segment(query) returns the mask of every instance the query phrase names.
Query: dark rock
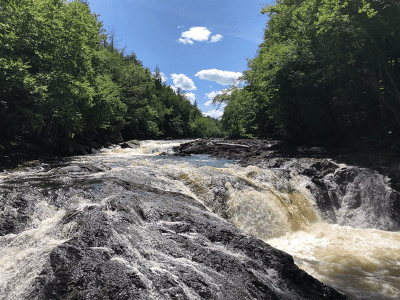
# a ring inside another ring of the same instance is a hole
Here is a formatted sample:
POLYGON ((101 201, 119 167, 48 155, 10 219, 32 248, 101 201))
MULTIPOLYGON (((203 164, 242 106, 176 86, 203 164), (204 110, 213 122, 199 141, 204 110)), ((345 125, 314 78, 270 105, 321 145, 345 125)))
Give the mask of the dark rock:
POLYGON ((60 140, 57 146, 57 151, 56 151, 58 155, 68 156, 79 155, 84 155, 88 154, 92 152, 90 148, 87 146, 82 145, 71 139, 63 139, 65 140, 60 140))
MULTIPOLYGON (((372 228, 395 231, 400 229, 400 171, 398 160, 393 159, 390 164, 388 158, 378 156, 349 154, 345 157, 340 157, 339 161, 350 161, 371 166, 380 173, 370 169, 365 169, 353 166, 343 167, 327 156, 326 149, 309 147, 303 149, 302 157, 298 157, 299 152, 293 147, 277 141, 247 139, 249 140, 209 140, 200 139, 182 144, 174 149, 175 155, 206 154, 219 158, 239 160, 242 166, 254 165, 264 168, 284 168, 288 173, 288 178, 294 174, 299 174, 309 177, 312 183, 307 187, 314 197, 318 210, 325 221, 360 228, 372 228)), ((223 213, 223 207, 219 205, 221 198, 216 194, 213 203, 216 212, 225 217, 223 213)), ((281 177, 286 174, 276 170, 274 171, 281 177)))
POLYGON ((0 237, 11 233, 16 234, 24 230, 30 218, 29 215, 28 202, 21 193, 15 195, 6 193, 4 196, 5 202, 4 200, 0 202, 0 237))
POLYGON ((125 141, 124 140, 122 136, 121 131, 117 131, 117 132, 112 133, 107 136, 108 143, 109 142, 115 144, 121 143, 125 141))
POLYGON ((132 140, 118 144, 122 147, 120 148, 128 148, 135 149, 139 147, 140 147, 140 142, 136 140, 132 140))
MULTIPOLYGON (((25 178, 23 187, 18 181, 0 185, 1 203, 42 220, 40 207, 47 207, 44 202, 63 215, 58 222, 47 223, 46 230, 55 239, 54 246, 48 247, 34 279, 26 284, 26 293, 20 300, 85 299, 226 299, 234 300, 251 299, 315 299, 346 299, 346 297, 310 276, 295 265, 291 256, 249 235, 210 212, 200 203, 187 195, 158 189, 151 186, 109 177, 101 177, 102 188, 93 191, 93 182, 82 180, 82 176, 98 170, 85 166, 67 165, 48 172, 52 181, 57 175, 60 179, 65 175, 59 170, 66 170, 73 181, 67 186, 53 187, 47 182, 45 186, 36 178, 25 178), (20 198, 25 194, 29 198, 20 198)), ((17 230, 11 228, 19 223, 30 225, 29 221, 19 221, 3 226, 9 232, 20 233, 23 227, 17 230)), ((222 196, 215 190, 216 198, 222 196)))
POLYGON ((313 160, 310 165, 301 172, 302 174, 313 178, 317 178, 320 179, 326 176, 327 174, 334 173, 337 168, 338 170, 339 166, 338 165, 330 161, 326 160, 313 160))

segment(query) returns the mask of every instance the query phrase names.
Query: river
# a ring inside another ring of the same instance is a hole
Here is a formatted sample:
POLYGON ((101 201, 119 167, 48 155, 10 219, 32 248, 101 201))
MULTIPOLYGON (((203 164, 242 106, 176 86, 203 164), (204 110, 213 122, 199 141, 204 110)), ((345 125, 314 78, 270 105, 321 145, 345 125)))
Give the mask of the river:
MULTIPOLYGON (((59 164, 43 163, 22 169, 0 173, 0 188, 8 191, 7 198, 0 195, 0 200, 5 201, 17 192, 16 186, 26 187, 25 201, 37 197, 57 197, 58 201, 71 201, 79 206, 92 205, 84 195, 59 192, 58 188, 63 185, 67 186, 76 179, 86 183, 84 192, 95 194, 110 187, 108 183, 102 179, 106 176, 135 182, 167 191, 184 194, 203 204, 210 210, 252 235, 292 255, 296 264, 312 276, 342 292, 351 299, 400 299, 400 232, 374 229, 372 225, 379 221, 385 229, 386 216, 381 214, 376 219, 363 216, 363 212, 355 212, 361 216, 351 216, 356 226, 346 223, 346 213, 339 213, 338 224, 326 222, 316 206, 316 200, 309 188, 312 184, 311 179, 290 169, 290 165, 278 168, 265 168, 254 166, 242 167, 234 161, 215 159, 201 155, 185 157, 159 156, 160 152, 171 152, 173 146, 179 145, 180 141, 143 141, 139 149, 104 149, 95 154, 75 157, 59 164), (44 195, 40 189, 54 187, 55 192, 44 195), (90 173, 82 173, 82 166, 99 171, 90 173)), ((68 227, 59 228, 56 235, 53 229, 65 215, 65 211, 49 204, 45 200, 37 202, 34 216, 30 216, 29 229, 16 234, 8 234, 0 237, 0 299, 18 299, 19 294, 33 279, 44 262, 45 253, 68 239, 68 227)), ((375 192, 381 190, 377 185, 377 179, 382 181, 382 190, 387 189, 385 181, 375 173, 364 173, 364 191, 371 193, 371 198, 376 198, 375 192)), ((15 210, 3 207, 2 215, 18 214, 15 210)), ((116 197, 119 192, 115 190, 108 197, 116 197)), ((340 168, 350 168, 341 164, 340 168)))

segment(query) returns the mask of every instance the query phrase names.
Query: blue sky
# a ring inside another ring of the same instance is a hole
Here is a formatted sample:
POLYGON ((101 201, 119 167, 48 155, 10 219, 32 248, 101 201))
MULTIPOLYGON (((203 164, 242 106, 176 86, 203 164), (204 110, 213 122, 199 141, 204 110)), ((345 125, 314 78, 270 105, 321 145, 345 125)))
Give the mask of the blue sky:
POLYGON ((126 53, 134 52, 144 65, 154 71, 157 65, 166 78, 166 84, 184 89, 187 95, 192 101, 196 99, 199 108, 205 113, 218 118, 222 113, 222 108, 217 109, 210 102, 212 96, 224 89, 247 68, 247 58, 252 58, 256 55, 258 47, 262 40, 264 30, 268 17, 259 13, 265 4, 271 4, 273 0, 267 0, 262 3, 256 0, 88 0, 91 11, 100 15, 99 20, 103 21, 104 27, 109 31, 114 28, 119 48, 126 47, 126 53))

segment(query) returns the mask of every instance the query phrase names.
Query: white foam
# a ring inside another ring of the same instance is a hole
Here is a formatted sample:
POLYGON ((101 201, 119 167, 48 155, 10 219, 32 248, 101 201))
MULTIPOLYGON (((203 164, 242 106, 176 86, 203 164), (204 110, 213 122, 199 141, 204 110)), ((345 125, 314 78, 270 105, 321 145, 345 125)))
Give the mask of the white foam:
POLYGON ((47 262, 50 251, 55 247, 67 241, 62 235, 62 226, 60 226, 60 222, 65 213, 62 209, 55 213, 53 217, 42 220, 37 228, 25 231, 17 235, 7 235, 0 238, 0 299, 23 299, 29 292, 31 287, 31 283, 42 270, 44 264, 47 262))
POLYGON ((345 293, 354 299, 400 299, 400 293, 400 243, 400 233, 381 231, 373 229, 356 229, 346 226, 333 225, 325 223, 315 223, 304 231, 292 232, 283 237, 266 240, 269 244, 293 255, 296 263, 300 267, 316 278, 328 284, 345 293))

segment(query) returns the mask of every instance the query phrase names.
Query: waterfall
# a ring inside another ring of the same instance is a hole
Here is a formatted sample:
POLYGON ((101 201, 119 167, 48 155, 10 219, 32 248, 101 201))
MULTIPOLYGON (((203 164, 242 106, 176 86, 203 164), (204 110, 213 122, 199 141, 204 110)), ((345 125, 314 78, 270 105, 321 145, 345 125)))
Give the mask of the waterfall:
POLYGON ((20 207, 4 206, 0 214, 15 215, 14 233, 0 236, 0 299, 21 299, 33 292, 28 287, 45 263, 50 250, 72 238, 77 229, 73 222, 59 222, 67 217, 62 204, 66 200, 76 213, 109 205, 120 191, 104 178, 143 185, 155 189, 186 196, 255 237, 292 255, 296 264, 312 276, 344 293, 351 299, 400 299, 400 233, 390 205, 395 201, 395 192, 389 187, 387 178, 372 171, 351 166, 342 165, 316 182, 294 165, 300 162, 293 160, 278 168, 267 168, 260 166, 242 167, 232 161, 221 161, 203 155, 187 157, 158 156, 159 153, 169 153, 179 141, 168 142, 146 141, 137 149, 105 149, 96 154, 76 157, 60 166, 42 165, 35 168, 0 173, 1 202, 5 203, 19 199, 20 207), (98 200, 96 195, 107 189, 111 190, 106 198, 98 200), (35 215, 24 218, 20 211, 33 211, 35 215), (43 200, 35 202, 31 200, 38 197, 43 200), (77 184, 77 178, 82 181, 82 185, 77 184), (22 186, 25 192, 21 193, 22 186))

